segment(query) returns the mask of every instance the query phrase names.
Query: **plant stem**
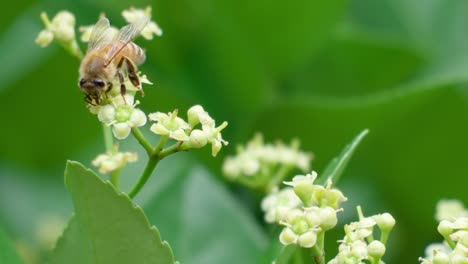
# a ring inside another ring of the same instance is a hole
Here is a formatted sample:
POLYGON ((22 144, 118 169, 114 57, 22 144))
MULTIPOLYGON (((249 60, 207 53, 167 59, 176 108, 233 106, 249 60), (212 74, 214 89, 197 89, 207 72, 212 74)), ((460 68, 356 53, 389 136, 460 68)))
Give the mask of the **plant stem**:
POLYGON ((179 151, 182 150, 179 143, 176 143, 162 150, 158 153, 158 157, 161 159, 179 151))
POLYGON ((120 181, 119 178, 120 173, 120 169, 112 172, 111 172, 110 176, 110 180, 113 185, 117 191, 118 190, 119 190, 120 181))
POLYGON ((161 136, 158 145, 153 149, 151 145, 142 134, 138 129, 131 129, 134 135, 143 147, 147 150, 148 156, 148 162, 141 176, 136 184, 129 193, 129 197, 132 198, 136 196, 147 181, 151 175, 159 161, 167 156, 176 152, 180 151, 180 143, 176 143, 164 149, 163 148, 168 139, 168 136, 161 136))
POLYGON ((141 176, 136 184, 129 193, 129 197, 132 198, 134 198, 139 192, 151 175, 153 171, 158 163, 160 159, 154 159, 150 158, 147 163, 142 175, 141 176))
MULTIPOLYGON (((103 122, 102 124, 104 141, 105 145, 106 152, 114 154, 116 154, 116 147, 114 147, 113 137, 112 132, 110 127, 105 125, 103 122)), ((119 190, 119 181, 120 169, 115 171, 111 172, 110 176, 110 180, 112 184, 115 188, 117 190, 119 190)))
POLYGON ((103 134, 105 146, 106 151, 112 153, 114 152, 113 139, 111 128, 103 123, 100 124, 102 124, 103 134))
POLYGON ((315 246, 311 248, 313 259, 316 264, 325 264, 325 258, 324 254, 323 249, 319 248, 320 247, 316 244, 315 246))
POLYGON ((137 140, 140 144, 145 149, 149 156, 152 155, 153 151, 153 146, 147 140, 141 132, 137 127, 133 127, 135 128, 132 128, 132 133, 137 140))

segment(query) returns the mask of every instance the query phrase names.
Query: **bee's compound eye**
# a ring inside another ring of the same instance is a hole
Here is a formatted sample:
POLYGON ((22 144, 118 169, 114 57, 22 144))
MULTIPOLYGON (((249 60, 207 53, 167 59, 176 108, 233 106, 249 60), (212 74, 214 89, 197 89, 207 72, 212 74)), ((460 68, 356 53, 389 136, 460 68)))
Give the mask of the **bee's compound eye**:
POLYGON ((81 79, 79 82, 79 85, 82 86, 86 83, 86 80, 85 79, 81 79))
POLYGON ((95 79, 97 80, 93 80, 93 84, 98 87, 103 88, 105 86, 105 82, 104 81, 100 79, 95 79))

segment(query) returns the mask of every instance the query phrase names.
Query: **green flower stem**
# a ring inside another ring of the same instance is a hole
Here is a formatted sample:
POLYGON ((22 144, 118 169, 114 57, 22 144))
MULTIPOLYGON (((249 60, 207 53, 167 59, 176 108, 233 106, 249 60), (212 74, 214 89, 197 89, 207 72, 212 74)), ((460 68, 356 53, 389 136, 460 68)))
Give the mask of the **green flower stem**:
POLYGON ((120 183, 120 179, 119 177, 121 169, 120 171, 120 169, 112 172, 111 172, 110 176, 110 180, 113 185, 117 191, 118 189, 119 191, 120 183))
POLYGON ((155 156, 159 155, 162 150, 168 139, 168 138, 167 134, 166 136, 161 136, 161 137, 158 144, 155 148, 152 154, 152 156, 155 156))
POLYGON ((369 259, 370 263, 371 264, 379 264, 381 259, 381 258, 370 257, 369 259))
MULTIPOLYGON (((325 264, 325 253, 318 243, 319 243, 319 238, 318 236, 317 238, 317 243, 314 247, 310 248, 313 258, 315 264, 325 264)), ((319 234, 323 234, 325 232, 322 232, 317 235, 319 236, 319 234)), ((323 242, 322 243, 323 245, 323 242)))
POLYGON ((146 151, 149 156, 151 156, 153 152, 153 147, 137 127, 133 127, 135 128, 132 128, 132 133, 137 140, 142 146, 146 151))
POLYGON ((113 138, 111 128, 103 123, 101 123, 102 125, 105 148, 107 152, 114 153, 115 151, 114 152, 113 138))
POLYGON ((142 175, 141 176, 137 183, 132 189, 129 193, 129 198, 133 198, 136 196, 147 181, 151 175, 154 170, 160 159, 154 159, 150 158, 147 163, 142 175))
POLYGON ((180 143, 176 143, 162 150, 158 153, 158 158, 160 158, 161 159, 179 151, 184 150, 183 148, 182 150, 180 143))
MULTIPOLYGON (((147 181, 151 175, 159 161, 168 156, 172 154, 182 150, 180 142, 178 142, 168 147, 163 149, 164 146, 168 139, 168 136, 162 136, 157 146, 153 150, 148 152, 149 159, 147 164, 141 176, 136 184, 129 193, 129 197, 132 198, 136 196, 147 181)), ((134 135, 136 136, 139 142, 143 145, 146 150, 146 147, 142 144, 149 144, 148 142, 141 133, 142 132, 137 131, 134 135)))
MULTIPOLYGON (((116 153, 116 147, 114 147, 114 144, 112 132, 110 127, 105 125, 106 124, 102 123, 103 134, 106 152, 114 154, 116 153)), ((115 171, 111 172, 110 176, 110 180, 116 190, 119 190, 119 182, 120 169, 115 171)))
POLYGON ((385 246, 388 239, 389 235, 389 232, 381 232, 380 242, 382 242, 385 246))

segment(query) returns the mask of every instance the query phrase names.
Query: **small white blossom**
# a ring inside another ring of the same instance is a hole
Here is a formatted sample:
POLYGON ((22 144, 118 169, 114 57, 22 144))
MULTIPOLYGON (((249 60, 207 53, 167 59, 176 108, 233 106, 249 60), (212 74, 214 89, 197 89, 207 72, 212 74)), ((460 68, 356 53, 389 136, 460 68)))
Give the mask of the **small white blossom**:
POLYGON ((161 135, 167 136, 178 141, 185 141, 189 140, 189 135, 188 137, 187 132, 191 127, 181 118, 177 116, 178 111, 177 109, 170 113, 167 114, 159 112, 153 113, 149 115, 149 120, 157 122, 151 126, 150 130, 155 133, 161 135))
POLYGON ((124 139, 131 133, 131 128, 136 127, 140 127, 146 124, 147 120, 144 112, 134 107, 140 102, 133 103, 135 98, 130 94, 126 94, 124 101, 120 95, 111 99, 109 104, 99 107, 98 114, 98 119, 103 123, 109 126, 112 126, 112 130, 115 137, 119 139, 124 139))
MULTIPOLYGON (((293 142, 290 147, 278 141, 275 145, 271 144, 265 144, 261 135, 257 134, 245 147, 239 147, 236 156, 231 156, 227 157, 223 165, 223 170, 226 176, 231 179, 235 179, 243 176, 254 177, 258 176, 263 172, 267 171, 272 168, 286 167, 291 169, 298 168, 302 170, 309 170, 312 155, 297 150, 297 144, 293 142), (251 168, 249 171, 244 168, 251 168)), ((189 112, 189 124, 196 124, 201 123, 206 125, 213 121, 201 107, 197 106, 192 108, 189 112)), ((274 176, 274 171, 269 173, 274 176)))
POLYGON ((45 29, 41 31, 36 39, 36 43, 42 47, 46 47, 54 38, 61 42, 66 43, 72 43, 75 39, 75 32, 74 28, 75 24, 75 18, 73 14, 67 11, 61 11, 56 14, 52 20, 49 19, 46 13, 41 13, 41 18, 45 26, 45 29))
MULTIPOLYGON (((199 124, 201 124, 201 131, 205 134, 206 138, 206 144, 210 143, 212 146, 212 155, 216 156, 222 147, 224 145, 228 145, 228 142, 223 139, 221 132, 228 124, 225 120, 220 126, 216 127, 214 119, 199 105, 195 105, 190 108, 187 113, 188 118, 189 126, 193 128, 199 124)), ((200 143, 204 142, 204 138, 202 142, 195 142, 197 147, 203 147, 200 143)), ((199 134, 193 136, 202 136, 201 132, 194 132, 199 134)), ((188 147, 192 147, 190 144, 188 147)))
MULTIPOLYGON (((378 225, 376 218, 381 221, 382 216, 388 220, 388 212, 380 215, 376 215, 369 217, 364 217, 358 221, 345 225, 345 237, 341 240, 341 244, 339 247, 339 252, 335 258, 330 263, 363 263, 362 260, 380 260, 386 251, 385 245, 385 241, 373 240, 368 244, 366 240, 373 235, 373 230, 374 226, 378 225)), ((384 233, 381 229, 381 235, 384 233)), ((357 211, 360 211, 359 207, 357 211)))
POLYGON ((461 217, 468 217, 468 210, 465 209, 463 204, 461 201, 457 200, 441 200, 437 203, 436 208, 436 215, 435 217, 437 221, 448 220, 453 220, 454 218, 461 217))
MULTIPOLYGON (((143 10, 144 9, 131 8, 122 12, 122 15, 127 22, 130 23, 137 24, 141 22, 139 21, 145 20, 149 18, 151 18, 151 7, 148 6, 147 8, 143 10)), ((149 21, 147 25, 145 27, 140 33, 144 38, 149 40, 153 39, 153 35, 161 36, 163 32, 162 31, 160 27, 153 21, 149 21)))
MULTIPOLYGON (((86 26, 81 26, 80 25, 79 30, 81 34, 80 40, 83 42, 89 42, 91 35, 92 32, 94 28, 94 25, 90 25, 86 26)), ((111 26, 107 32, 105 33, 107 34, 106 37, 110 39, 113 39, 119 33, 119 29, 118 29, 115 27, 111 26)))
POLYGON ((275 191, 264 197, 261 203, 261 208, 265 213, 265 221, 269 223, 274 223, 283 220, 289 210, 296 209, 302 206, 302 203, 298 197, 297 197, 292 188, 285 188, 279 191, 275 191))
POLYGON ((280 242, 284 245, 294 244, 298 244, 300 247, 309 248, 313 247, 315 245, 317 238, 317 232, 321 231, 315 219, 306 216, 309 213, 296 209, 288 211, 283 222, 282 220, 281 224, 285 226, 280 235, 280 242))
POLYGON ((39 35, 38 36, 35 41, 40 47, 45 47, 47 46, 53 41, 54 35, 50 30, 45 29, 45 30, 40 31, 39 35))
POLYGON ((104 174, 119 170, 125 166, 129 162, 133 162, 137 161, 137 153, 124 152, 120 152, 114 151, 116 152, 108 152, 105 154, 101 154, 95 158, 92 162, 93 166, 99 167, 99 172, 104 174))
POLYGON ((320 207, 329 206, 335 209, 339 208, 341 203, 347 200, 340 190, 330 188, 332 186, 331 182, 328 183, 326 188, 320 185, 314 184, 314 182, 317 177, 317 173, 313 171, 311 174, 303 175, 298 175, 293 178, 291 182, 284 182, 284 184, 288 185, 293 187, 295 191, 298 196, 306 206, 318 206, 320 207))

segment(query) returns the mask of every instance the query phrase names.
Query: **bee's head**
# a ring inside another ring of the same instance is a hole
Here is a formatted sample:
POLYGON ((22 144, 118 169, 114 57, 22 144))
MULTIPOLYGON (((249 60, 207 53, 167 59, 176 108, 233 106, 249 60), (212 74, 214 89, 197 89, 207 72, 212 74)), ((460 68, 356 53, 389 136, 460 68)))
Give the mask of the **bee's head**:
POLYGON ((79 84, 80 88, 83 90, 89 91, 92 90, 104 90, 105 85, 106 87, 106 82, 102 79, 97 78, 95 79, 89 79, 81 78, 79 84))

